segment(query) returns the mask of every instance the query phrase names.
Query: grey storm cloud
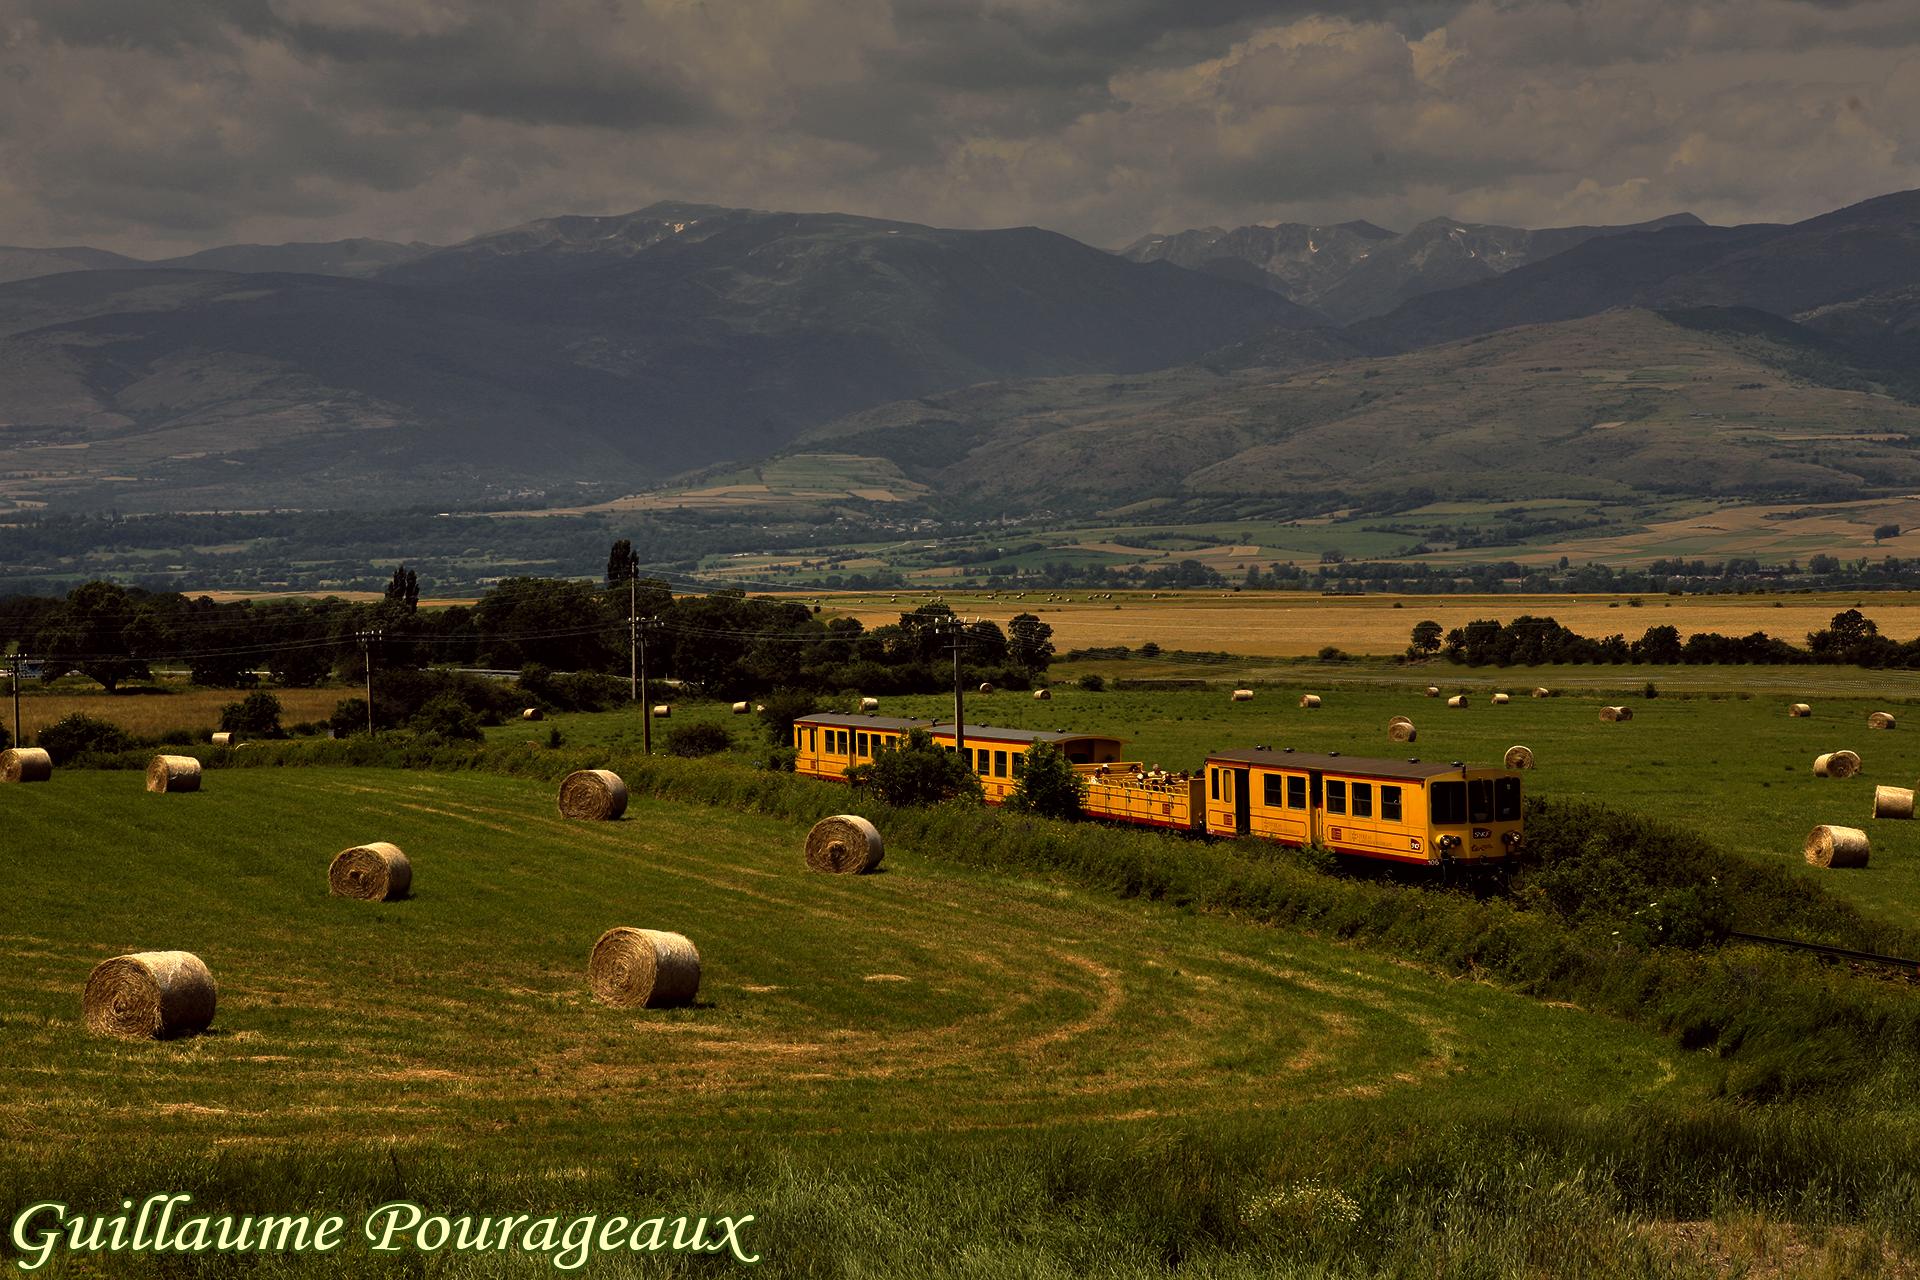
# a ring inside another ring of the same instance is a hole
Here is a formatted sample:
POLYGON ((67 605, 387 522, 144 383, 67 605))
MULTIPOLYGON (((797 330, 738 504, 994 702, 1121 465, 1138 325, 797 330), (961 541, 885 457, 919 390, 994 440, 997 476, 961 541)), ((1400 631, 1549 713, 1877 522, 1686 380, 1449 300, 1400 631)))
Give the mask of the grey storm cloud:
POLYGON ((1688 208, 1717 222, 1797 217, 1920 180, 1920 7, 1907 0, 1388 0, 1340 4, 1302 0, 58 0, 0 0, 0 243, 93 243, 130 252, 173 253, 218 242, 375 236, 445 241, 558 212, 619 212, 667 197, 774 208, 836 209, 960 226, 1041 224, 1102 244, 1192 225, 1360 217, 1395 226, 1437 214, 1539 225, 1636 219, 1688 208))

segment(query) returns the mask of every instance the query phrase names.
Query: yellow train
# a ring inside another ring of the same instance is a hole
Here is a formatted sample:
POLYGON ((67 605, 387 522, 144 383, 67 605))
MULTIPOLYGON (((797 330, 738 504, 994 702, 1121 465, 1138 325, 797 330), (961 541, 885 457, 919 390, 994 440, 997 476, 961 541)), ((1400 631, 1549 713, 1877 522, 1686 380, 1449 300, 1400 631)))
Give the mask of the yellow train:
MULTIPOLYGON (((1521 776, 1505 769, 1260 748, 1212 753, 1198 772, 1171 772, 1120 759, 1125 739, 1101 734, 1013 729, 982 725, 966 727, 966 754, 990 804, 1000 804, 1018 783, 1026 751, 1037 741, 1055 744, 1087 782, 1085 813, 1106 820, 1228 837, 1248 835, 1299 847, 1316 843, 1341 854, 1401 865, 1490 869, 1504 865, 1524 839, 1521 776)), ((923 720, 873 715, 816 714, 794 721, 796 773, 843 782, 848 770, 899 744, 912 729, 925 729, 938 745, 955 748, 954 725, 923 720)))

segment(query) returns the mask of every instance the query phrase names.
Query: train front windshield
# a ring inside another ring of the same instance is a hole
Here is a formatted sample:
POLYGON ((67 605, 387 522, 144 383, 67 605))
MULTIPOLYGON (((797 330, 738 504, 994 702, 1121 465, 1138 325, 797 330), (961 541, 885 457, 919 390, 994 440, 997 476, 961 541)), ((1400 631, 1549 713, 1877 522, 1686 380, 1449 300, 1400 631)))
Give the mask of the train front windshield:
POLYGON ((1432 823, 1436 826, 1451 826, 1520 821, 1522 807, 1520 779, 1512 776, 1492 779, 1478 779, 1465 782, 1438 782, 1431 786, 1432 823))

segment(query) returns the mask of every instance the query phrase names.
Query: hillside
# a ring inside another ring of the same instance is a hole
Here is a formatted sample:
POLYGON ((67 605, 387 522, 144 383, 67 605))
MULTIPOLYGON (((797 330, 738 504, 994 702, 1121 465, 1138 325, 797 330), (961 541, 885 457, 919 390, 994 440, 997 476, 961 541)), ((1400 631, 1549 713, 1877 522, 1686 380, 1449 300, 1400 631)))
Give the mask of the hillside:
POLYGON ((1819 347, 1726 318, 1691 315, 1686 325, 1645 310, 1619 310, 1583 320, 1525 327, 1402 355, 1293 368, 1192 367, 1134 379, 1072 379, 976 388, 871 410, 812 434, 806 443, 889 459, 921 483, 974 502, 1090 508, 1158 496, 1263 494, 1305 511, 1423 491, 1450 498, 1502 499, 1547 496, 1857 494, 1920 484, 1909 441, 1920 434, 1920 407, 1878 395, 1870 387, 1825 385, 1811 376, 1822 367, 1819 347))
POLYGON ((1145 370, 1181 363, 1229 342, 1315 318, 1271 292, 1162 264, 1136 265, 1044 230, 953 231, 859 218, 660 206, 624 219, 554 219, 423 255, 365 277, 133 270, 76 272, 0 285, 0 427, 10 461, 0 495, 154 507, 344 504, 481 499, 489 495, 579 492, 579 481, 630 484, 781 448, 806 428, 872 404, 995 378, 1145 370))

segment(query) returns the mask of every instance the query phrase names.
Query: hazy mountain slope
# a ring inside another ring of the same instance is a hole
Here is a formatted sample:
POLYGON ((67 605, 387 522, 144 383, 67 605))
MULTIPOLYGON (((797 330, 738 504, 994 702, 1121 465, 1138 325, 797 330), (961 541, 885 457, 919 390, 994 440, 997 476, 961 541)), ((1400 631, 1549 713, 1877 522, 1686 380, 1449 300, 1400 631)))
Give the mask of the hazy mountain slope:
POLYGON ((1617 311, 1569 322, 1521 328, 1398 356, 1289 370, 1251 369, 1236 373, 1193 368, 1129 380, 1072 379, 996 386, 874 409, 810 436, 845 451, 892 459, 916 480, 979 503, 1096 507, 1156 496, 1312 493, 1333 507, 1348 498, 1421 489, 1464 498, 1515 498, 1553 494, 1834 494, 1920 483, 1910 441, 1920 437, 1920 408, 1862 390, 1837 389, 1789 375, 1806 353, 1783 335, 1682 326, 1647 311, 1617 311))
POLYGON ((27 248, 0 246, 0 283, 72 271, 112 269, 139 265, 138 261, 107 251, 79 246, 55 248, 27 248))
POLYGON ((332 242, 299 242, 276 245, 230 245, 149 263, 154 268, 256 273, 300 273, 365 278, 433 251, 435 246, 420 243, 406 244, 370 239, 349 239, 332 242))

